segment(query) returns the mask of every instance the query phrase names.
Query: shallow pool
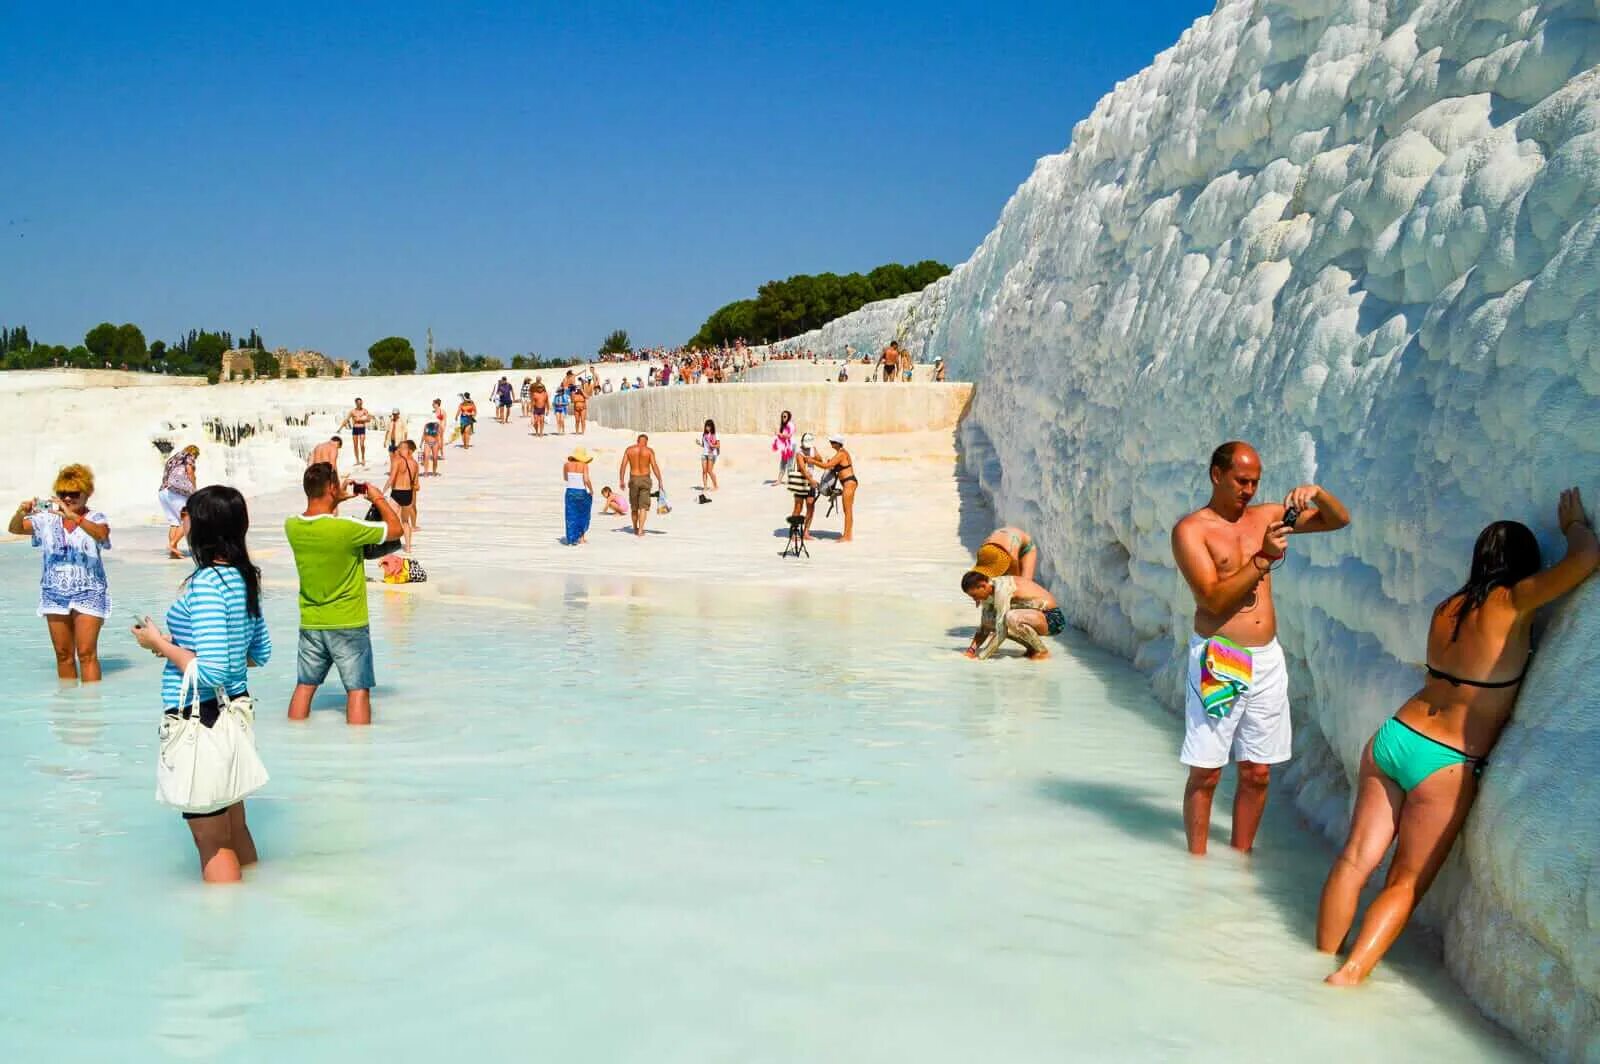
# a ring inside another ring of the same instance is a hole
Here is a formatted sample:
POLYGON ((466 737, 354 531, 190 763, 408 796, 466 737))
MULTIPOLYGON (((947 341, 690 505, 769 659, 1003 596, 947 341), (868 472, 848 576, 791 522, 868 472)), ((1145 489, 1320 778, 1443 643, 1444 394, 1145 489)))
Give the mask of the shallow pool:
MULTIPOLYGON (((344 1060, 352 1053, 415 1061, 485 1050, 498 1060, 1231 1060, 1246 1056, 1441 1060, 1514 1058, 1518 1051, 1467 1006, 1423 946, 1403 946, 1364 990, 1335 993, 1319 985, 1329 964, 1307 945, 1326 855, 1277 803, 1253 860, 1227 852, 1219 815, 1213 857, 1197 862, 1183 853, 1174 719, 1155 707, 1140 676, 1102 653, 1068 642, 1050 663, 973 664, 952 652, 965 612, 780 593, 748 606, 723 589, 617 579, 492 588, 528 601, 442 600, 374 591, 380 685, 372 729, 347 730, 330 691, 307 726, 282 719, 293 676, 293 592, 274 568, 268 611, 279 655, 252 686, 263 701, 258 740, 274 779, 249 813, 264 860, 239 889, 201 887, 184 825, 152 801, 157 669, 116 623, 103 642, 108 678, 99 690, 58 690, 32 600, 35 558, 21 545, 0 546, 0 574, 10 591, 0 630, 12 699, 0 722, 0 949, 0 1042, 9 1060, 344 1060)), ((126 561, 111 571, 120 602, 164 609, 176 570, 126 561)))

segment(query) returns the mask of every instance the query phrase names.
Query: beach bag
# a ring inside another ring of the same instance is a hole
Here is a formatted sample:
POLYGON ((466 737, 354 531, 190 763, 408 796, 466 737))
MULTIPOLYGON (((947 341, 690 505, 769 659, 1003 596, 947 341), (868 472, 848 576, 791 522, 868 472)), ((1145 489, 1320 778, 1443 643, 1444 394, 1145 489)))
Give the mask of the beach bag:
MULTIPOLYGON (((398 537, 378 544, 369 544, 361 546, 363 557, 367 560, 377 560, 399 551, 403 545, 403 538, 398 537)), ((384 523, 384 518, 377 505, 371 505, 364 519, 369 522, 384 523)))
POLYGON ((192 660, 184 673, 178 705, 188 709, 189 717, 163 714, 159 737, 156 796, 159 802, 188 813, 212 813, 235 804, 267 784, 269 777, 258 755, 253 732, 253 700, 249 696, 230 699, 222 689, 215 690, 219 711, 213 726, 207 729, 201 721, 198 664, 192 660))

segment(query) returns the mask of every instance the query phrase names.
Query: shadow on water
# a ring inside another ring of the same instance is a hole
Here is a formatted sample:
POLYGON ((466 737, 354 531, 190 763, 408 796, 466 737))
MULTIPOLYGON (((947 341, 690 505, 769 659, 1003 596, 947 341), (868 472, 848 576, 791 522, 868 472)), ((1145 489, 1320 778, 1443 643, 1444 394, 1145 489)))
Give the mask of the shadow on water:
MULTIPOLYGON (((1040 793, 1051 800, 1095 814, 1126 833, 1181 848, 1184 844, 1182 827, 1172 808, 1157 803, 1148 795, 1128 786, 1107 782, 1048 775, 1037 783, 1040 793)), ((1226 837, 1213 828, 1211 835, 1212 843, 1225 843, 1226 837)))

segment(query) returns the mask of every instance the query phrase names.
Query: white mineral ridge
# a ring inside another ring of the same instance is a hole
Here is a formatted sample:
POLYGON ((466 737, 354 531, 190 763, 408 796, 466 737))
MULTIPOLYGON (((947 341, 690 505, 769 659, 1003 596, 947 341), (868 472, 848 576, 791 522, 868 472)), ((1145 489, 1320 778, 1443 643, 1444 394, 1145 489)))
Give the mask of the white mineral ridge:
MULTIPOLYGON (((1273 496, 1305 480, 1325 484, 1352 505, 1354 526, 1334 536, 1300 538, 1277 584, 1283 641, 1292 658, 1298 747, 1284 780, 1308 817, 1330 833, 1342 833, 1361 748, 1374 729, 1418 684, 1429 608, 1464 579, 1475 534, 1493 518, 1519 518, 1538 530, 1549 559, 1560 554, 1553 509, 1559 488, 1578 482, 1600 504, 1600 70, 1600 3, 1511 0, 1224 0, 1145 70, 1117 86, 1074 131, 1068 151, 1041 160, 971 259, 924 292, 875 305, 787 343, 830 355, 899 338, 920 355, 944 354, 955 376, 980 382, 961 445, 1004 519, 1031 528, 1071 619, 1136 662, 1175 706, 1191 603, 1169 556, 1170 526, 1206 492, 1205 456, 1217 442, 1239 436, 1261 447, 1273 496)), ((1448 966, 1481 1005, 1551 1059, 1600 1061, 1600 785, 1600 589, 1592 585, 1553 612, 1513 722, 1497 749, 1465 837, 1423 914, 1443 930, 1448 966)))

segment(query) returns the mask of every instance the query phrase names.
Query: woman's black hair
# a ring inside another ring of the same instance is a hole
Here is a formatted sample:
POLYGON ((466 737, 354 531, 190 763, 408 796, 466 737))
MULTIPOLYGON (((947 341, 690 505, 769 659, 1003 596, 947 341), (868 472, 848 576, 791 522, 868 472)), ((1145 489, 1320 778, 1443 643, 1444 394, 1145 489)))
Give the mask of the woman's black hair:
POLYGON ((1440 608, 1461 599, 1451 639, 1455 641, 1467 616, 1482 606, 1494 589, 1511 586, 1539 571, 1543 564, 1537 537, 1526 525, 1515 521, 1497 521, 1487 526, 1480 534, 1475 544, 1470 574, 1466 583, 1446 599, 1440 608))
POLYGON ((788 422, 792 421, 792 415, 790 411, 785 410, 781 412, 779 426, 780 429, 788 422))
POLYGON ((221 484, 200 488, 186 500, 190 526, 188 540, 197 568, 228 566, 238 571, 245 584, 247 611, 251 617, 260 617, 260 570, 251 562, 246 544, 249 521, 245 498, 235 489, 221 484))
POLYGON ((704 431, 714 436, 716 432, 714 420, 708 418, 705 422, 705 426, 704 431))

